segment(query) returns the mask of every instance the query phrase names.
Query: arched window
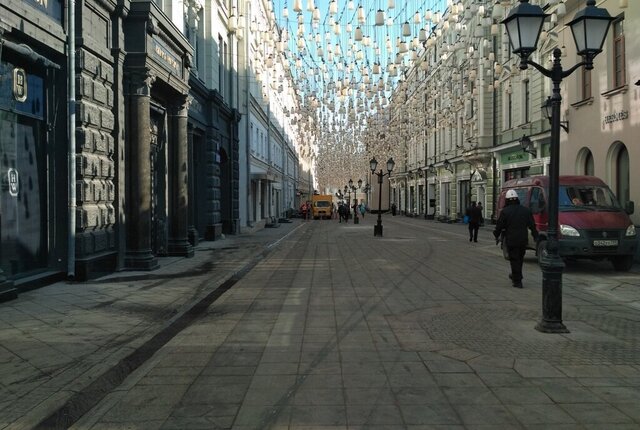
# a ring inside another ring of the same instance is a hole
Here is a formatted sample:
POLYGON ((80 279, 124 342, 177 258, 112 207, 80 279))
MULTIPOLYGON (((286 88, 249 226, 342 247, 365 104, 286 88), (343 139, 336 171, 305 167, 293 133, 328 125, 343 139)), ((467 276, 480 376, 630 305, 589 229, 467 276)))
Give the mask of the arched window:
POLYGON ((629 159, 629 155, 626 147, 622 145, 617 154, 615 162, 616 163, 615 168, 616 173, 615 177, 616 185, 616 193, 619 201, 623 206, 630 200, 630 190, 629 159))
POLYGON ((594 159, 593 155, 589 148, 583 147, 577 154, 575 171, 577 175, 587 175, 592 176, 595 174, 594 159))
POLYGON ((592 153, 588 149, 586 155, 585 153, 584 168, 584 174, 587 175, 593 176, 594 174, 594 159, 592 153))

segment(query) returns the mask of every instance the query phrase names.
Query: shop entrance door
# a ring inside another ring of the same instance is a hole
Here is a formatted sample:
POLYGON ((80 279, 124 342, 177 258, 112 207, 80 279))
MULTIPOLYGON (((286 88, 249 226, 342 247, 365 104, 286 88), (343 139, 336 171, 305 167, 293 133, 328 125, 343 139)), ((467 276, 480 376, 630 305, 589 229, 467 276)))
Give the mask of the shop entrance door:
POLYGON ((44 121, 39 119, 6 110, 0 109, 0 192, 0 264, 6 275, 15 275, 46 267, 48 254, 47 227, 47 153, 44 121))
POLYGON ((150 153, 151 161, 151 187, 150 191, 151 201, 151 243, 152 253, 157 256, 167 255, 168 243, 167 180, 167 138, 166 115, 164 109, 152 105, 151 116, 151 149, 150 153))

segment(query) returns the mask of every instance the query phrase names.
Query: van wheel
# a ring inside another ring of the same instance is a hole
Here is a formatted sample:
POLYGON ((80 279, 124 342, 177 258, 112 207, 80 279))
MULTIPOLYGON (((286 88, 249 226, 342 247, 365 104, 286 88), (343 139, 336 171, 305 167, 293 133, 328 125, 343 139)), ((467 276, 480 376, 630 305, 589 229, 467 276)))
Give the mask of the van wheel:
POLYGON ((548 242, 544 239, 540 239, 537 244, 536 249, 536 255, 538 260, 538 264, 540 265, 542 261, 544 254, 546 251, 546 242, 548 242))
POLYGON ((629 255, 625 255, 627 256, 623 256, 611 257, 611 261, 615 270, 618 271, 629 271, 633 265, 633 256, 629 255))

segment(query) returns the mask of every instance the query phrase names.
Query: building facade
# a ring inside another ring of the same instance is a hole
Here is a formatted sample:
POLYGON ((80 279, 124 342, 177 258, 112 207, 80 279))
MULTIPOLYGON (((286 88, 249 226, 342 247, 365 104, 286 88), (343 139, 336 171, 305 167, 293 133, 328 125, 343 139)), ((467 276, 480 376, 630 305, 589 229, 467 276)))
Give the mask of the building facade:
MULTIPOLYGON (((225 234, 238 234, 247 223, 250 167, 247 149, 252 145, 243 122, 250 123, 246 102, 240 77, 251 75, 245 68, 244 34, 239 15, 252 2, 187 0, 178 3, 167 0, 108 0, 75 2, 60 0, 7 0, 0 4, 0 181, 0 300, 13 298, 21 290, 66 277, 81 280, 117 270, 154 270, 163 256, 192 256, 199 240, 218 240, 225 234)), ((297 183, 298 165, 295 128, 285 118, 295 118, 295 93, 287 83, 287 98, 280 97, 267 130, 272 134, 267 165, 280 187, 270 187, 264 197, 268 216, 281 215, 294 198, 297 183)), ((255 112, 265 112, 264 104, 255 112)))
MULTIPOLYGON (((390 117, 399 119, 389 127, 398 143, 397 166, 391 179, 394 202, 403 213, 452 222, 461 220, 471 201, 482 202, 486 219, 495 219, 496 198, 503 182, 513 178, 549 173, 550 123, 543 108, 551 92, 551 81, 533 68, 523 71, 519 70, 519 57, 511 53, 504 27, 500 22, 507 14, 513 2, 463 1, 451 5, 424 44, 420 54, 407 72, 405 81, 397 89, 390 104, 390 117), (523 136, 529 137, 533 144, 525 152, 520 142, 523 136)), ((634 164, 640 162, 632 139, 638 132, 635 118, 640 112, 636 102, 639 53, 634 44, 626 43, 636 31, 634 25, 640 18, 640 4, 616 0, 605 0, 597 3, 615 17, 601 54, 597 56, 592 71, 578 70, 562 82, 562 119, 567 131, 562 131, 560 148, 560 174, 590 174, 605 179, 623 205, 628 201, 640 201, 640 190, 633 178, 634 164)), ((561 48, 563 66, 567 69, 579 62, 568 23, 585 4, 579 1, 531 1, 543 6, 550 17, 545 24, 533 60, 550 68, 551 53, 556 48, 561 48)), ((640 214, 634 213, 631 219, 640 224, 640 214)))

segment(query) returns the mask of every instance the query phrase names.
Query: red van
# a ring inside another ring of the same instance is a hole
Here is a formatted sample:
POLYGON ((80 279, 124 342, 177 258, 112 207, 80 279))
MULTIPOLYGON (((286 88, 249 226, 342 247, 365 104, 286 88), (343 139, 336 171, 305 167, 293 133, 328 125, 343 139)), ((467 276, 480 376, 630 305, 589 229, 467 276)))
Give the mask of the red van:
MULTIPOLYGON (((634 202, 628 202, 624 210, 611 190, 601 179, 591 176, 559 176, 558 236, 559 242, 559 252, 562 257, 599 259, 609 259, 617 271, 626 271, 631 268, 638 244, 636 230, 629 216, 634 212, 634 202)), ((535 249, 539 260, 542 255, 542 251, 546 246, 546 234, 548 223, 547 201, 549 180, 548 176, 534 176, 507 181, 503 186, 498 201, 498 216, 505 203, 506 190, 513 189, 517 192, 521 204, 530 208, 540 235, 540 239, 536 247, 533 237, 529 241, 530 249, 535 249)))

